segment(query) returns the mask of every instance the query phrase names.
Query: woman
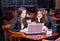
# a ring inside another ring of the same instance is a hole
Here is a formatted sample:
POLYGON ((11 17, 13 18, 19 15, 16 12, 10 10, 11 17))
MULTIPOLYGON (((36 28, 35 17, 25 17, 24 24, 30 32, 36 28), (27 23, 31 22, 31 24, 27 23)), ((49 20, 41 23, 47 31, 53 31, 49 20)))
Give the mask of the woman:
POLYGON ((48 23, 46 15, 44 13, 45 10, 43 8, 39 8, 37 11, 36 22, 37 23, 44 23, 43 30, 46 31, 49 29, 46 27, 47 23, 46 25, 47 21, 48 23))
POLYGON ((43 13, 46 11, 42 8, 39 8, 37 11, 37 16, 36 20, 37 18, 36 22, 39 23, 41 23, 45 20, 47 20, 46 16, 47 15, 43 13))
POLYGON ((25 28, 27 28, 27 25, 25 17, 26 17, 26 9, 22 7, 16 10, 16 18, 14 18, 10 27, 10 31, 11 30, 15 32, 21 32, 19 31, 25 28))
MULTIPOLYGON (((36 20, 37 18, 36 22, 39 23, 44 23, 44 25, 43 30, 46 31, 49 29, 52 29, 52 32, 56 32, 56 28, 52 19, 51 16, 47 16, 47 14, 43 13, 46 11, 39 9, 37 11, 37 16, 36 20)), ((48 40, 55 40, 55 37, 51 37, 53 38, 48 38, 48 40)))
POLYGON ((36 22, 39 23, 44 23, 45 27, 46 25, 45 29, 47 30, 48 29, 52 29, 53 32, 56 32, 56 28, 51 17, 50 16, 46 16, 48 15, 43 12, 45 12, 43 8, 43 10, 39 8, 37 11, 37 15, 36 22))

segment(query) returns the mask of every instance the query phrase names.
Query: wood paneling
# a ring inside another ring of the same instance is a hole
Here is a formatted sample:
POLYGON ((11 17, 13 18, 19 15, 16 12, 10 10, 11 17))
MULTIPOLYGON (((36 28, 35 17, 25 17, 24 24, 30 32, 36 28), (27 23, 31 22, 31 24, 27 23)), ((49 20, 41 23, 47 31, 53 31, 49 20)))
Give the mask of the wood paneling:
POLYGON ((56 0, 55 8, 58 9, 60 9, 60 0, 56 0))

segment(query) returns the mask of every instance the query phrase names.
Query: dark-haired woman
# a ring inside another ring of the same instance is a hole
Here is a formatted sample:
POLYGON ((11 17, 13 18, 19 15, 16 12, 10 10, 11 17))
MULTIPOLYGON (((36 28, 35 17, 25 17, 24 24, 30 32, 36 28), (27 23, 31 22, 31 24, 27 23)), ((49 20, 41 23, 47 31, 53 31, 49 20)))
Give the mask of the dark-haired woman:
MULTIPOLYGON (((36 22, 39 23, 44 23, 45 28, 44 26, 43 29, 43 30, 47 31, 48 29, 52 29, 52 33, 55 32, 56 32, 56 28, 53 21, 51 16, 47 16, 47 14, 45 14, 45 11, 39 8, 37 11, 37 15, 36 22)), ((53 40, 56 38, 54 37, 48 39, 53 40)))
MULTIPOLYGON (((16 17, 14 18, 10 27, 10 30, 14 32, 24 32, 22 30, 26 28, 27 28, 27 24, 26 20, 25 16, 26 18, 26 9, 23 7, 21 7, 17 9, 15 13, 16 13, 16 17)), ((21 38, 21 41, 26 41, 26 39, 21 38)), ((17 38, 16 39, 17 41, 17 38)))
POLYGON ((27 25, 25 17, 26 17, 26 9, 23 7, 21 7, 17 9, 16 12, 16 17, 14 18, 10 27, 10 30, 16 32, 21 32, 19 31, 25 28, 27 28, 27 25))
POLYGON ((56 32, 56 28, 53 21, 51 16, 47 16, 47 14, 45 14, 45 10, 40 8, 37 10, 37 15, 36 22, 39 23, 44 23, 44 24, 48 29, 52 29, 53 32, 56 32))

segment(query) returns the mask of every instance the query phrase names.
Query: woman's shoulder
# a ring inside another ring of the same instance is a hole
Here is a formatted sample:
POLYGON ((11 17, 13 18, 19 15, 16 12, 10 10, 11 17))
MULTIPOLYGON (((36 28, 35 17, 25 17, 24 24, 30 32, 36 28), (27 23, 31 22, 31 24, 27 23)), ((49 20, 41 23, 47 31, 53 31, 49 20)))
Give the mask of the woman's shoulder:
POLYGON ((13 20, 17 20, 20 19, 16 17, 14 18, 13 19, 13 20))
POLYGON ((17 22, 18 20, 18 18, 16 17, 14 18, 13 18, 12 22, 17 22))

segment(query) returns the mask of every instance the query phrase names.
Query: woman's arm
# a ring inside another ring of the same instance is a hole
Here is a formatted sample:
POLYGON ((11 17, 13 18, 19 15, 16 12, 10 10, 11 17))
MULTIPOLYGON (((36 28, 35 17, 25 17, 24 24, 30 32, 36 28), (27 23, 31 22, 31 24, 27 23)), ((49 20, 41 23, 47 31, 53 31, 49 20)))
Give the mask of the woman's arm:
POLYGON ((20 31, 20 27, 18 27, 18 20, 16 19, 15 18, 12 22, 11 27, 10 25, 10 30, 11 30, 15 32, 19 32, 20 31))

